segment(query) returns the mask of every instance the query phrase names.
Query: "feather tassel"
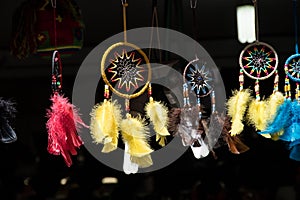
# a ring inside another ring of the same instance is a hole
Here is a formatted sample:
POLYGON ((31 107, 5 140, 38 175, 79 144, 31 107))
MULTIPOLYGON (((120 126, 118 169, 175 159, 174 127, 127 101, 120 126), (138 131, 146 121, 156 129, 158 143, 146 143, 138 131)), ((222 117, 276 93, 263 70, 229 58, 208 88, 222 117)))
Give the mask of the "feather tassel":
POLYGON ((199 127, 198 109, 197 107, 193 107, 191 108, 184 108, 180 113, 180 122, 178 125, 178 134, 181 138, 182 140, 183 146, 190 146, 196 141, 200 134, 199 127))
POLYGON ((172 133, 173 137, 174 136, 178 134, 178 126, 180 122, 180 120, 181 108, 172 108, 168 114, 168 120, 169 118, 168 127, 168 131, 172 133))
POLYGON ((243 143, 239 137, 241 135, 231 136, 229 132, 230 130, 231 125, 229 116, 227 115, 224 120, 225 120, 223 125, 222 134, 223 139, 227 144, 230 152, 234 154, 238 154, 243 153, 249 150, 250 149, 247 145, 243 143))
POLYGON ((95 143, 100 144, 98 143, 104 144, 103 149, 102 147, 102 152, 107 153, 112 151, 116 149, 118 145, 118 139, 120 123, 122 118, 121 113, 121 106, 116 102, 118 101, 113 101, 113 102, 105 99, 101 104, 99 104, 95 105, 91 112, 91 123, 90 127, 91 135, 95 143))
POLYGON ((11 143, 16 141, 17 140, 17 136, 15 132, 12 128, 9 123, 13 118, 15 118, 16 109, 15 107, 15 103, 9 100, 3 100, 1 97, 0 99, 0 141, 4 143, 11 143))
POLYGON ((267 110, 267 101, 262 101, 254 99, 250 102, 247 116, 248 122, 253 125, 256 129, 257 130, 263 130, 265 129, 268 115, 267 110))
MULTIPOLYGON (((263 125, 260 130, 262 130, 266 129, 267 125, 273 121, 275 117, 280 106, 281 105, 283 104, 285 98, 283 94, 280 92, 277 91, 271 95, 270 96, 267 100, 267 107, 266 114, 267 112, 266 120, 263 121, 265 122, 263 125)), ((276 134, 270 135, 272 134, 260 134, 263 136, 267 138, 271 138, 274 140, 275 140, 279 139, 276 134)))
MULTIPOLYGON (((212 113, 210 117, 209 127, 206 133, 206 137, 208 142, 209 149, 212 151, 215 145, 216 143, 217 145, 218 140, 221 135, 222 130, 224 126, 225 116, 217 113, 215 112, 216 113, 212 113)), ((203 123, 204 129, 205 127, 203 123)))
POLYGON ((47 149, 50 154, 57 155, 62 155, 67 166, 70 167, 72 163, 71 155, 76 155, 77 153, 76 148, 79 148, 83 143, 80 137, 77 133, 77 129, 78 130, 83 127, 87 127, 81 119, 77 110, 74 105, 70 104, 68 98, 61 96, 55 93, 51 98, 52 103, 51 107, 47 112, 47 118, 48 118, 46 126, 48 133, 48 147, 47 149))
POLYGON ((292 103, 290 99, 286 99, 283 103, 278 109, 277 113, 274 118, 274 120, 267 125, 266 129, 259 132, 257 133, 262 134, 278 135, 282 134, 283 130, 290 125, 291 111, 292 103))
POLYGON ((149 135, 149 128, 146 126, 145 121, 140 118, 141 117, 134 118, 129 114, 127 114, 125 119, 122 120, 120 127, 123 141, 127 143, 128 145, 128 152, 127 152, 131 157, 131 161, 139 165, 139 167, 148 167, 152 165, 153 163, 150 155, 153 151, 148 143, 149 135))
POLYGON ((290 116, 290 123, 289 125, 285 127, 284 132, 280 137, 279 135, 279 139, 284 141, 291 142, 295 141, 300 139, 300 114, 299 116, 300 110, 300 106, 297 100, 296 100, 291 103, 290 116))
POLYGON ((296 140, 292 142, 289 143, 288 147, 290 151, 290 156, 289 154, 290 159, 298 161, 300 161, 300 139, 296 140))
POLYGON ((272 122, 274 119, 281 104, 282 105, 284 103, 284 99, 285 99, 284 95, 280 92, 277 91, 271 95, 270 96, 267 100, 268 107, 267 112, 268 114, 266 122, 272 122))
POLYGON ((166 141, 166 137, 170 135, 167 128, 168 126, 168 108, 160 102, 156 101, 155 102, 151 96, 149 102, 149 103, 146 104, 145 108, 146 114, 150 119, 151 123, 152 122, 154 129, 154 130, 156 133, 156 140, 161 146, 165 146, 166 141))
POLYGON ((248 102, 250 101, 251 97, 251 93, 249 89, 244 89, 246 90, 235 91, 233 92, 233 96, 228 100, 227 104, 228 110, 228 114, 231 118, 232 125, 231 128, 230 132, 232 136, 240 134, 243 130, 244 127, 243 122, 244 115, 246 111, 248 102))

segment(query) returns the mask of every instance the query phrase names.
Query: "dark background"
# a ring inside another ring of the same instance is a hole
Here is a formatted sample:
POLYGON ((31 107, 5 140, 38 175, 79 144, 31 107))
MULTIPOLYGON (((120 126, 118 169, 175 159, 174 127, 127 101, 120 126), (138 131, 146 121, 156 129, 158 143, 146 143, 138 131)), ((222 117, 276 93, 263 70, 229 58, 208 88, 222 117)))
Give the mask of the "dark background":
MULTIPOLYGON (((195 159, 190 150, 169 166, 161 170, 145 174, 127 175, 109 168, 98 161, 89 154, 83 146, 79 151, 79 155, 73 158, 74 163, 70 168, 66 167, 61 157, 49 155, 46 149, 47 145, 47 133, 45 127, 45 114, 50 105, 49 99, 51 92, 50 84, 51 64, 50 60, 33 55, 23 60, 19 60, 10 54, 9 45, 11 37, 13 11, 21 4, 21 0, 1 1, 0 66, 0 96, 8 99, 12 98, 17 104, 18 113, 13 125, 18 137, 17 142, 10 144, 0 144, 0 199, 57 199, 67 197, 71 199, 102 199, 96 196, 113 193, 113 199, 205 199, 196 197, 195 193, 202 194, 211 193, 217 200, 216 194, 220 196, 226 192, 228 199, 275 199, 276 193, 281 186, 294 184, 295 170, 299 163, 289 159, 287 151, 283 143, 267 140, 256 134, 252 128, 248 127, 244 133, 244 141, 251 149, 242 155, 234 155, 229 152, 226 146, 216 149, 217 159, 210 155, 206 158, 199 160, 195 159), (101 185, 101 177, 112 176, 118 177, 119 181, 118 185, 101 185), (60 186, 60 178, 70 177, 66 186, 60 186), (29 184, 25 185, 23 180, 28 180, 29 184)), ((236 24, 236 6, 248 1, 229 0, 199 0, 196 10, 197 18, 197 41, 206 49, 217 65, 222 76, 228 97, 231 95, 231 90, 238 88, 238 57, 245 44, 238 43, 236 24)), ((84 44, 83 48, 71 57, 63 58, 64 93, 71 98, 73 84, 77 71, 85 57, 94 47, 107 38, 122 31, 121 5, 120 1, 103 0, 99 1, 88 1, 78 0, 77 2, 81 9, 85 26, 84 44)), ((260 40, 271 44, 277 52, 279 57, 279 73, 283 82, 283 63, 294 51, 294 32, 291 0, 260 0, 259 5, 259 14, 260 40)), ((159 0, 158 5, 159 26, 174 29, 192 37, 192 14, 188 0, 159 0)), ((128 15, 128 29, 147 26, 151 26, 152 0, 129 0, 128 15)), ((262 83, 262 94, 268 95, 272 89, 272 83, 262 83)), ((186 61, 182 61, 173 66, 177 69, 182 69, 182 64, 186 61)), ((250 80, 248 87, 253 87, 250 80)), ((280 90, 284 89, 281 84, 280 90)))

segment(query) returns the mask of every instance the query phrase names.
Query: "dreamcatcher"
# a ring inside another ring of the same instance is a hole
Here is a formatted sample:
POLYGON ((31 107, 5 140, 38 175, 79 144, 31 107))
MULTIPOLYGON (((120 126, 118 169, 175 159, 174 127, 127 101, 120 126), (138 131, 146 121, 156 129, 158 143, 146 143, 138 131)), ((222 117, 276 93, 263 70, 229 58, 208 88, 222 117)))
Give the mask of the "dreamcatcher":
MULTIPOLYGON (((168 130, 175 135, 179 135, 182 139, 183 146, 190 146, 195 157, 198 158, 206 157, 211 151, 216 158, 214 149, 224 144, 224 143, 228 145, 229 149, 232 153, 241 153, 249 149, 239 138, 231 136, 229 133, 230 122, 228 117, 223 113, 218 113, 216 106, 216 96, 213 84, 214 82, 212 74, 205 62, 202 62, 197 56, 197 52, 195 58, 186 65, 183 72, 183 108, 172 108, 169 113, 170 124, 168 130), (189 99, 191 94, 195 97, 194 100, 189 99)), ((195 13, 197 1, 190 1, 190 5, 193 11, 194 24, 194 28, 196 27, 196 18, 195 13)), ((196 38, 196 31, 194 30, 194 38, 196 38)), ((195 48, 195 52, 196 52, 196 45, 195 48)))
POLYGON ((277 115, 271 123, 269 123, 265 130, 262 131, 262 133, 268 133, 275 136, 277 138, 286 142, 290 151, 290 158, 296 160, 300 161, 299 144, 300 146, 300 117, 299 113, 300 109, 300 92, 299 88, 300 76, 300 55, 298 51, 298 41, 297 18, 297 1, 293 0, 293 6, 295 29, 295 54, 291 55, 286 61, 284 66, 284 70, 286 75, 285 80, 285 84, 284 88, 285 92, 285 100, 283 104, 279 107, 277 115), (295 95, 293 100, 291 89, 290 80, 295 82, 295 95))
POLYGON ((91 133, 95 142, 104 145, 102 152, 107 153, 116 149, 118 144, 119 130, 125 145, 123 169, 125 173, 136 173, 139 167, 150 167, 153 163, 150 155, 153 151, 148 143, 149 137, 149 128, 146 124, 146 121, 140 115, 134 116, 130 110, 130 99, 138 97, 148 90, 149 100, 145 108, 146 113, 152 123, 156 132, 156 139, 162 145, 164 145, 165 137, 168 133, 166 127, 167 121, 167 110, 165 106, 159 102, 154 101, 152 97, 151 76, 151 68, 148 57, 139 47, 134 44, 127 42, 126 21, 126 13, 127 1, 122 1, 123 11, 124 41, 113 44, 104 52, 101 62, 101 74, 105 83, 104 100, 101 104, 96 104, 91 113, 91 133), (125 119, 122 119, 121 107, 117 100, 110 100, 110 91, 115 94, 124 99, 126 115, 125 119), (107 70, 104 68, 108 66, 107 70))
POLYGON ((228 110, 228 114, 231 118, 231 123, 232 123, 230 132, 232 136, 240 134, 243 130, 244 126, 243 122, 247 107, 249 105, 247 116, 249 123, 253 125, 256 129, 260 130, 264 129, 269 118, 273 117, 276 110, 277 106, 281 103, 280 98, 283 102, 283 96, 278 91, 278 81, 279 77, 277 72, 278 58, 276 51, 269 44, 259 41, 258 36, 258 15, 257 0, 253 0, 255 9, 256 41, 253 43, 246 46, 240 54, 239 61, 240 68, 239 80, 240 86, 239 91, 234 91, 233 96, 227 101, 228 110), (273 95, 270 96, 268 100, 261 101, 259 85, 260 80, 265 80, 272 76, 274 74, 275 74, 273 95), (250 78, 255 80, 255 84, 254 88, 255 94, 255 100, 251 96, 251 89, 243 89, 244 81, 244 74, 250 78), (275 111, 269 112, 268 106, 274 107, 275 111))
POLYGON ((0 141, 3 143, 11 143, 16 141, 17 140, 17 136, 15 132, 11 126, 10 123, 15 117, 16 112, 15 103, 10 100, 4 100, 4 99, 0 97, 0 141))
MULTIPOLYGON (((52 103, 51 107, 47 111, 47 121, 46 126, 48 134, 48 145, 47 149, 50 154, 57 155, 62 155, 67 166, 70 167, 72 163, 71 155, 76 155, 77 153, 76 149, 80 147, 83 143, 83 142, 77 132, 82 126, 87 127, 81 119, 77 109, 74 105, 70 103, 68 98, 63 96, 62 87, 62 65, 60 56, 59 52, 55 50, 52 56, 52 94, 50 99, 52 103)), ((53 15, 56 19, 56 5, 54 2, 53 7, 53 15)), ((56 20, 54 20, 54 27, 53 29, 55 37, 56 35, 56 20)), ((56 39, 55 41, 55 47, 56 45, 56 39)))

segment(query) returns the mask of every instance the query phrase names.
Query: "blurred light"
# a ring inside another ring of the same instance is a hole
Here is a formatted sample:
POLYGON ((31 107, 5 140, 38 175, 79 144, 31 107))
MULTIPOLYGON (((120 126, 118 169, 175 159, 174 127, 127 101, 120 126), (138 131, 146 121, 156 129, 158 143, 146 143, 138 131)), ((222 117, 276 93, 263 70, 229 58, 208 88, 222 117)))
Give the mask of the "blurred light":
POLYGON ((62 178, 60 181, 61 186, 62 185, 66 185, 69 179, 69 177, 64 177, 66 178, 62 178))
POLYGON ((104 177, 102 180, 102 184, 117 184, 118 183, 118 179, 114 177, 104 177))
POLYGON ((237 22, 238 36, 238 40, 242 43, 247 43, 245 42, 251 43, 255 41, 256 40, 255 31, 255 9, 253 5, 242 5, 237 7, 237 22))
POLYGON ((24 180, 23 182, 25 186, 29 186, 30 181, 30 177, 28 177, 25 179, 24 180))

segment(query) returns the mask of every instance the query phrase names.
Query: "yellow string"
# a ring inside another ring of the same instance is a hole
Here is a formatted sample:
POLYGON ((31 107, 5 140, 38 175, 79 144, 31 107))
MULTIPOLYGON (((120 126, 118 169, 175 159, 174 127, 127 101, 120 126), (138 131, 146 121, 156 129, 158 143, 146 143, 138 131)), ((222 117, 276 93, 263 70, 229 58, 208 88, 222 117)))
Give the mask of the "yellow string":
POLYGON ((127 34, 126 29, 127 31, 126 20, 126 8, 128 5, 128 3, 124 3, 122 4, 123 6, 123 22, 124 36, 124 42, 127 43, 127 34))

